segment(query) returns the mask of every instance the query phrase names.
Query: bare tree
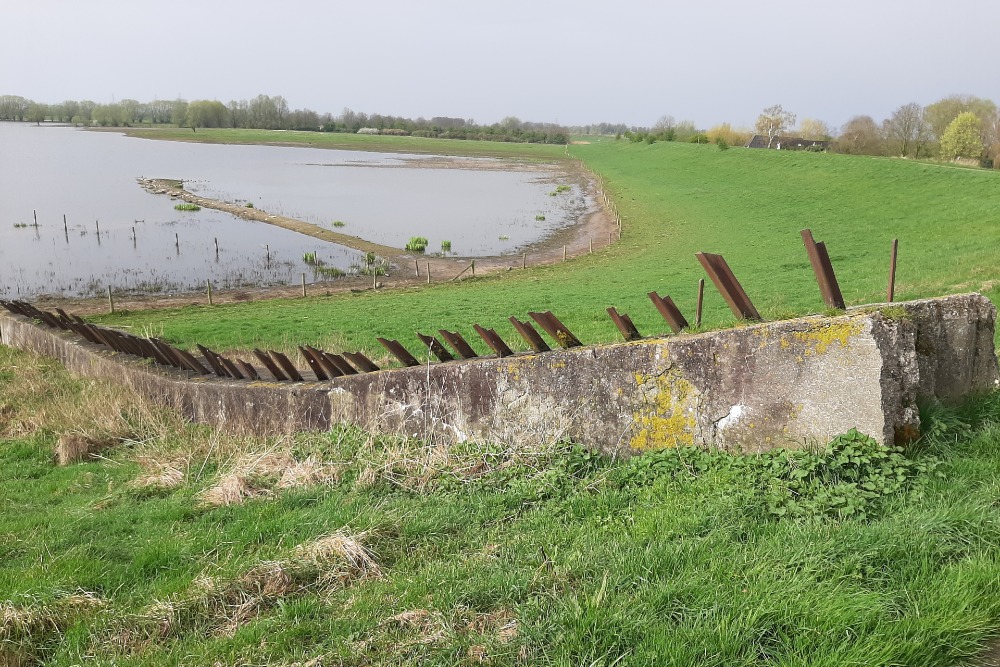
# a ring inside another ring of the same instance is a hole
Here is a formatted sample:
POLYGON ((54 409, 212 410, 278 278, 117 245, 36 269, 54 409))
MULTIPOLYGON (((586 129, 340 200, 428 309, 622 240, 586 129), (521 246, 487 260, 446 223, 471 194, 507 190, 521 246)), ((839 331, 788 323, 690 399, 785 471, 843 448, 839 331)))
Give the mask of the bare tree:
POLYGON ((841 152, 852 154, 881 155, 883 151, 883 143, 878 125, 870 116, 863 115, 851 118, 843 127, 837 142, 837 149, 841 152))
POLYGON ((832 135, 830 127, 823 121, 810 118, 804 118, 799 124, 798 135, 805 139, 818 140, 828 140, 832 135))
POLYGON ((775 137, 785 132, 794 125, 796 118, 795 114, 784 110, 780 104, 765 108, 758 118, 755 127, 755 131, 768 137, 768 148, 770 148, 775 137))
POLYGON ((923 107, 916 103, 909 103, 897 108, 883 124, 883 132, 890 147, 903 157, 908 156, 913 150, 915 157, 919 157, 922 149, 930 138, 930 128, 926 120, 923 107))

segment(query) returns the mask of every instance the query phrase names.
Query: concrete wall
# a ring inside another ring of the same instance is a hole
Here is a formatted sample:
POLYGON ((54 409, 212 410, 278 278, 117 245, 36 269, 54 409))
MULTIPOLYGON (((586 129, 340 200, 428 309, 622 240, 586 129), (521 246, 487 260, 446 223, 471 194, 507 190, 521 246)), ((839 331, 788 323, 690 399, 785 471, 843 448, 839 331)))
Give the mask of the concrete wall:
POLYGON ((906 442, 919 435, 918 401, 958 402, 969 394, 998 388, 997 361, 993 345, 996 310, 986 298, 974 294, 856 309, 837 317, 814 317, 750 325, 728 330, 516 356, 446 363, 343 377, 330 382, 278 383, 197 378, 118 354, 12 316, 0 317, 2 342, 58 358, 74 373, 116 381, 179 410, 191 419, 236 432, 270 433, 325 429, 344 420, 369 428, 458 441, 471 438, 527 444, 565 437, 604 451, 631 452, 692 445, 752 451, 824 441, 853 427, 887 443, 906 442))

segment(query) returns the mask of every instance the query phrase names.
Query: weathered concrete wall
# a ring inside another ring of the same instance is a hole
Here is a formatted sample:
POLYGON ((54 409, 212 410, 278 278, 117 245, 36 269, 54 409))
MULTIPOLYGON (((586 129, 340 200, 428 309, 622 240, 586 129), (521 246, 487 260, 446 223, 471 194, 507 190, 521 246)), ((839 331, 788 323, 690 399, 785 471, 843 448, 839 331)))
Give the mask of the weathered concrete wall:
POLYGON ((993 343, 996 310, 981 295, 960 296, 857 309, 838 317, 814 317, 753 325, 722 331, 514 356, 439 364, 343 377, 331 382, 293 383, 233 381, 199 378, 132 359, 14 317, 0 317, 2 342, 58 358, 74 373, 107 378, 182 411, 189 418, 239 432, 267 433, 323 429, 342 421, 424 437, 495 439, 527 444, 565 437, 605 451, 631 452, 690 445, 754 451, 826 440, 853 427, 886 443, 905 442, 919 434, 918 400, 956 402, 969 394, 998 388, 998 369, 993 343))

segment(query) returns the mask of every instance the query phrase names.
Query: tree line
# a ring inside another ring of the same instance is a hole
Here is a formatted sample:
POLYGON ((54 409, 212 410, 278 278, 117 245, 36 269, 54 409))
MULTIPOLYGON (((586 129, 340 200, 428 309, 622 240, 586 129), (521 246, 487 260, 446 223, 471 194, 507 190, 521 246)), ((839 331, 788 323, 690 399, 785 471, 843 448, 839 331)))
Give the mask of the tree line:
POLYGON ((328 113, 321 114, 309 109, 290 109, 285 97, 261 95, 249 100, 235 100, 225 104, 217 100, 154 100, 147 103, 128 98, 108 104, 101 104, 88 100, 68 100, 55 104, 40 103, 16 95, 0 95, 0 121, 56 122, 105 127, 134 127, 146 125, 171 125, 191 128, 194 132, 199 128, 235 128, 334 132, 408 135, 424 137, 512 142, 566 144, 569 140, 569 130, 557 124, 524 121, 512 116, 491 125, 477 125, 473 119, 442 117, 409 119, 405 117, 357 112, 346 107, 338 117, 328 113))
POLYGON ((763 110, 752 128, 735 128, 727 122, 707 129, 698 129, 692 121, 676 121, 672 116, 664 115, 651 126, 633 126, 607 122, 571 127, 571 133, 586 135, 611 135, 635 142, 678 141, 700 143, 716 143, 721 146, 746 145, 755 134, 763 136, 765 145, 773 147, 777 139, 794 137, 822 143, 822 149, 849 154, 954 160, 1000 168, 1000 110, 992 100, 969 95, 952 95, 924 107, 914 102, 901 105, 879 123, 870 115, 856 115, 837 130, 817 118, 804 118, 796 123, 798 117, 778 104, 763 110))

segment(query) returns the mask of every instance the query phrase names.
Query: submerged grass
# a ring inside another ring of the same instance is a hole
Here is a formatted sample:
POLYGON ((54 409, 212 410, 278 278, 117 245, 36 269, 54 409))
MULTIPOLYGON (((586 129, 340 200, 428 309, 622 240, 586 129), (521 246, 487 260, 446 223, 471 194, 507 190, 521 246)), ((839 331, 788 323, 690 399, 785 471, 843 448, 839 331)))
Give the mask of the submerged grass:
POLYGON ((744 456, 681 449, 617 461, 561 442, 534 450, 488 442, 452 446, 348 428, 272 439, 238 438, 182 424, 109 386, 75 381, 50 362, 0 346, 0 403, 17 425, 0 435, 0 658, 4 664, 97 665, 332 664, 677 665, 955 665, 976 655, 999 626, 1000 504, 1000 395, 985 397, 958 410, 925 411, 929 437, 907 452, 888 450, 853 432, 816 451, 744 456), (79 427, 61 417, 86 411, 116 426, 120 415, 140 411, 162 427, 137 431, 95 461, 57 468, 49 459, 59 433, 79 427), (234 478, 255 491, 224 503, 209 502, 212 491, 234 478), (28 418, 46 403, 45 415, 28 418))

